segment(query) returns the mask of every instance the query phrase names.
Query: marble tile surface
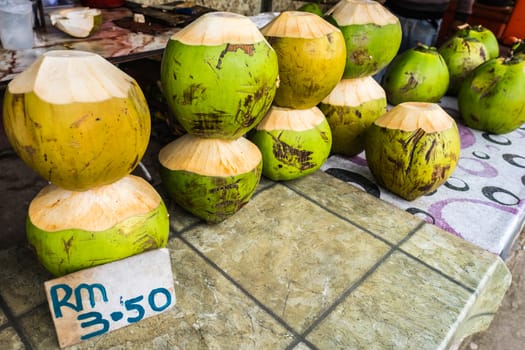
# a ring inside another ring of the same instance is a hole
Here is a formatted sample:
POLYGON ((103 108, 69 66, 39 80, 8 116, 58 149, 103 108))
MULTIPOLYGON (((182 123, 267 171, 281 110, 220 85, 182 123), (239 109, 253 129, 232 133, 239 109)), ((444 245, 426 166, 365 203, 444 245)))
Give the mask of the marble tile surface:
MULTIPOLYGON (((483 329, 489 324, 510 283, 510 273, 499 256, 486 252, 323 172, 317 172, 302 179, 277 183, 263 179, 251 201, 233 216, 218 224, 207 224, 168 201, 172 231, 168 244, 177 302, 169 311, 70 347, 74 349, 293 349, 444 349, 466 336, 483 329)), ((14 349, 21 348, 49 350, 59 348, 43 288, 43 282, 52 277, 41 268, 28 248, 12 247, 0 251, 0 311, 10 310, 0 314, 0 344, 7 344, 14 349)))
POLYGON ((371 233, 392 244, 396 244, 421 223, 421 219, 402 211, 396 211, 396 215, 392 215, 392 206, 382 201, 377 200, 371 196, 362 196, 357 188, 353 186, 340 186, 340 181, 331 177, 324 173, 320 173, 315 177, 306 177, 299 180, 301 181, 291 181, 287 185, 318 203, 317 204, 339 216, 349 218, 354 224, 371 233))
POLYGON ((7 318, 4 312, 0 309, 0 327, 4 326, 7 322, 7 318))
POLYGON ((275 186, 255 196, 256 200, 249 203, 238 215, 216 226, 198 227, 183 233, 182 237, 205 254, 215 264, 240 284, 245 290, 271 309, 273 313, 294 328, 297 332, 301 332, 327 308, 344 290, 349 284, 362 277, 389 249, 388 245, 371 236, 349 223, 326 211, 288 189, 281 186, 275 186))
POLYGON ((415 261, 402 253, 396 252, 390 256, 360 285, 307 337, 313 343, 324 348, 369 349, 445 349, 450 339, 450 325, 454 324, 470 295, 469 291, 415 261))
POLYGON ((31 250, 24 247, 13 247, 0 251, 0 281, 0 295, 9 306, 12 313, 16 316, 18 316, 45 302, 45 295, 43 287, 44 282, 53 276, 41 267, 31 250))
POLYGON ((1 330, 0 328, 0 345, 2 349, 17 350, 21 350, 25 349, 25 346, 16 332, 12 327, 6 327, 8 328, 1 330))

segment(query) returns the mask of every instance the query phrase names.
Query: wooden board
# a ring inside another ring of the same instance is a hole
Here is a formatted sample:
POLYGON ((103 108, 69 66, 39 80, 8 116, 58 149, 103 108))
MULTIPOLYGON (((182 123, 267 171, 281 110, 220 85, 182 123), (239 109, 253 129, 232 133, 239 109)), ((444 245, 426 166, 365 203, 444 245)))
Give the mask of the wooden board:
POLYGON ((137 255, 121 260, 76 272, 45 282, 44 285, 51 314, 55 327, 60 347, 66 347, 129 325, 138 322, 143 319, 165 312, 174 306, 176 301, 169 252, 166 248, 162 248, 137 255))

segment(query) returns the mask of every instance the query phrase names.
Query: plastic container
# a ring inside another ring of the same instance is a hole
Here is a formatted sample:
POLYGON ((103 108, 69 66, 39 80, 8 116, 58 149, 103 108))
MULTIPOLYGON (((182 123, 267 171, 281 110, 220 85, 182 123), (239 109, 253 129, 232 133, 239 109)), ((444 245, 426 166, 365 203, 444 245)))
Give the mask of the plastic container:
POLYGON ((33 47, 34 38, 33 29, 33 13, 31 1, 25 0, 13 0, 2 2, 2 6, 0 6, 0 38, 3 48, 11 50, 15 50, 28 49, 33 47))

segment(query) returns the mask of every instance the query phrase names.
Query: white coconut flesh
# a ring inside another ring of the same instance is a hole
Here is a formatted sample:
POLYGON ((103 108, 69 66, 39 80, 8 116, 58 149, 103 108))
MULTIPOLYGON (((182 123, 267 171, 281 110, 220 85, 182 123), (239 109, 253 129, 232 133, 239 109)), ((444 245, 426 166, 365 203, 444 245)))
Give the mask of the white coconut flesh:
POLYGON ((205 46, 216 46, 226 44, 251 44, 261 42, 266 40, 254 22, 247 17, 239 14, 228 12, 211 12, 203 15, 179 31, 172 35, 170 39, 179 41, 184 44, 196 46, 200 45, 205 46))
POLYGON ((8 88, 12 94, 24 94, 33 92, 41 99, 51 104, 68 104, 78 102, 98 102, 114 98, 127 98, 129 89, 131 88, 133 79, 101 56, 90 52, 71 50, 57 50, 44 53, 27 69, 18 75, 9 83, 8 88))
POLYGON ((161 149, 159 153, 159 162, 166 168, 173 171, 178 170, 182 170, 202 175, 211 176, 233 176, 249 172, 258 166, 262 160, 262 155, 256 145, 244 137, 232 140, 209 138, 202 138, 196 137, 190 134, 185 134, 161 149))
POLYGON ((87 7, 75 7, 73 8, 57 10, 50 13, 50 18, 51 24, 60 30, 74 37, 84 38, 90 35, 96 24, 96 17, 101 15, 101 11, 98 9, 94 9, 87 7))
POLYGON ((376 82, 376 80, 370 76, 365 77, 348 79, 342 79, 330 93, 328 96, 323 99, 322 103, 327 105, 356 107, 361 105, 366 102, 374 100, 386 99, 386 93, 380 84, 376 82))
POLYGON ((331 15, 336 21, 339 26, 374 24, 381 26, 398 23, 400 21, 390 11, 378 2, 373 0, 341 0, 325 14, 327 15, 331 15))
POLYGON ((309 39, 322 37, 334 32, 340 32, 340 30, 319 16, 315 14, 302 11, 285 11, 260 30, 267 37, 279 37, 300 38, 309 39))
POLYGON ((93 188, 82 192, 71 191, 63 189, 53 184, 47 186, 38 193, 29 206, 28 214, 32 224, 44 231, 53 232, 68 229, 79 229, 89 231, 102 231, 110 228, 128 218, 149 213, 156 209, 161 204, 161 197, 149 183, 138 176, 129 175, 111 184, 93 188))
POLYGON ((257 125, 256 129, 269 131, 276 130, 283 130, 304 131, 313 129, 323 122, 326 118, 319 108, 315 106, 308 109, 295 109, 273 106, 261 122, 257 125))
POLYGON ((413 131, 421 129, 428 133, 444 131, 450 129, 455 123, 452 117, 437 104, 433 103, 419 102, 404 102, 399 104, 373 122, 380 127, 405 131, 413 131))

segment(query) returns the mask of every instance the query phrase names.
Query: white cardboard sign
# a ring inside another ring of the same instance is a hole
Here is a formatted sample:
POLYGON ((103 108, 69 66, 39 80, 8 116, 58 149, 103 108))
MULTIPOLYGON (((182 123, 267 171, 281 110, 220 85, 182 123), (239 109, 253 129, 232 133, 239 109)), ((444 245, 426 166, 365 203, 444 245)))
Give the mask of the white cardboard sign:
POLYGON ((143 253, 124 259, 95 267, 82 270, 45 282, 44 285, 51 314, 55 327, 60 347, 66 347, 126 326, 168 310, 175 305, 176 301, 169 252, 165 247, 143 253))

